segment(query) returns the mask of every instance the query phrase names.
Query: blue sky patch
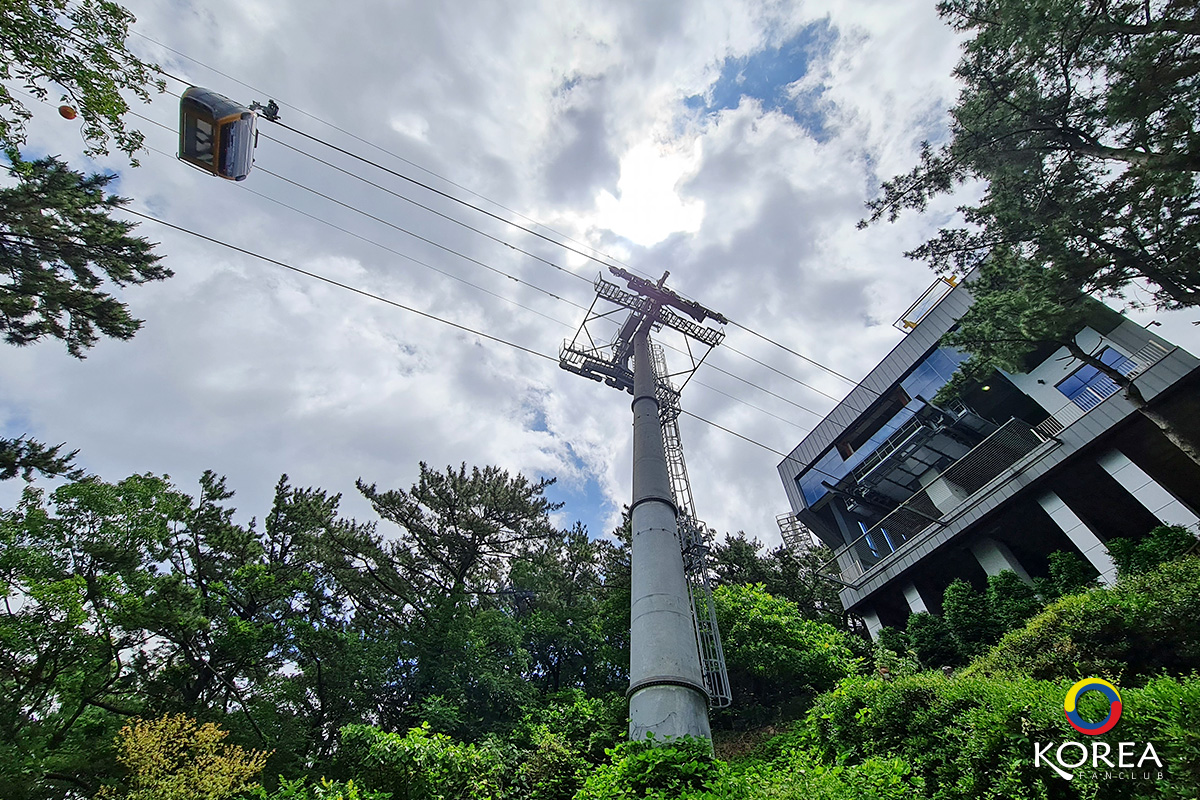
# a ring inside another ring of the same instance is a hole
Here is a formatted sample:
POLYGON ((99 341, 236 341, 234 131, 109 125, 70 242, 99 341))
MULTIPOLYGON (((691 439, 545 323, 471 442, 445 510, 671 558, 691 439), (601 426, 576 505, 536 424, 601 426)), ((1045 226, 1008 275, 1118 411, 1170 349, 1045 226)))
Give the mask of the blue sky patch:
POLYGON ((819 109, 821 90, 810 90, 795 98, 788 96, 787 87, 807 74, 811 61, 828 51, 836 35, 828 20, 819 20, 808 25, 780 45, 763 49, 744 57, 726 58, 719 77, 706 95, 694 95, 683 100, 689 110, 710 113, 736 108, 745 96, 757 99, 765 110, 777 110, 790 116, 819 140, 827 137, 824 125, 824 116, 819 109))

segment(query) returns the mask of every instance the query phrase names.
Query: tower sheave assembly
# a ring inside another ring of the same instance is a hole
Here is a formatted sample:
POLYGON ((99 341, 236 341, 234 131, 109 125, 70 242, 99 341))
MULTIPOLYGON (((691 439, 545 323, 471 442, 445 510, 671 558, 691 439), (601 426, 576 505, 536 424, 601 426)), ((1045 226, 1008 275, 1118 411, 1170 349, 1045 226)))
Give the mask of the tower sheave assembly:
POLYGON ((596 283, 597 296, 631 311, 612 342, 597 346, 587 325, 609 314, 588 315, 573 341, 564 345, 559 359, 562 368, 631 393, 634 418, 631 579, 630 739, 639 740, 652 733, 657 740, 689 736, 711 738, 708 705, 727 705, 731 697, 708 580, 707 552, 703 524, 696 520, 678 435, 679 395, 670 378, 694 372, 703 357, 681 372, 668 375, 662 348, 650 341, 650 333, 667 327, 708 346, 704 355, 722 340, 724 332, 698 324, 710 318, 724 325, 725 318, 664 288, 666 273, 656 284, 614 267, 611 271, 628 282, 629 292, 599 277, 596 283), (675 312, 687 313, 695 323, 675 312))

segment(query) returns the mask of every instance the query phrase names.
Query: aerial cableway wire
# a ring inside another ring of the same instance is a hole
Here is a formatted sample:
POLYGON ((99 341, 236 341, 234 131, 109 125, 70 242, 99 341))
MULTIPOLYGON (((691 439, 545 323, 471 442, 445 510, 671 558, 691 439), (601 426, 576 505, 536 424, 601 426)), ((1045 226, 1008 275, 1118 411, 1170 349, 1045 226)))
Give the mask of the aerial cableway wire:
MULTIPOLYGON (((494 206, 569 241, 591 250, 611 262, 641 272, 631 265, 590 245, 471 189, 439 173, 370 141, 301 108, 285 102, 280 104, 367 146, 446 183, 494 206)), ((270 93, 236 78, 134 29, 132 33, 237 84, 267 97, 270 93)), ((185 85, 193 85, 189 81, 162 70, 163 75, 185 85)))
MULTIPOLYGON (((469 207, 485 215, 523 231, 560 247, 594 261, 599 264, 606 267, 613 266, 604 259, 597 258, 574 247, 568 245, 530 228, 525 225, 519 224, 478 206, 456 197, 449 193, 445 192, 416 179, 385 166, 364 156, 361 156, 319 137, 315 136, 311 133, 307 133, 284 123, 279 120, 272 120, 277 125, 300 136, 322 145, 341 154, 371 166, 397 178, 406 181, 427 191, 432 192, 438 196, 454 201, 459 204, 469 207)), ((331 168, 365 182, 397 197, 420 206, 425 209, 458 224, 463 225, 464 228, 469 228, 496 241, 504 241, 498 239, 490 234, 483 233, 478 228, 474 228, 470 225, 437 211, 433 211, 426 206, 416 202, 415 200, 405 197, 400 194, 386 190, 373 182, 353 173, 348 170, 337 167, 322 158, 283 142, 279 139, 269 136, 265 138, 282 145, 291 150, 325 164, 331 168)), ((765 342, 772 344, 788 353, 798 357, 813 366, 822 369, 835 377, 846 381, 854 386, 862 386, 861 382, 837 371, 833 367, 829 367, 818 361, 778 342, 774 339, 760 333, 737 321, 730 320, 730 324, 761 339, 765 342)), ((727 348, 744 357, 776 372, 815 392, 836 402, 839 398, 832 395, 806 383, 761 361, 759 361, 753 357, 733 348, 727 348)), ((580 273, 569 270, 537 255, 530 253, 507 242, 503 242, 511 248, 552 267, 557 270, 565 272, 574 277, 590 283, 587 277, 580 275, 580 273)), ((866 390, 870 391, 878 396, 878 392, 870 389, 870 387, 863 386, 866 390)))
MULTIPOLYGON (((198 232, 145 213, 123 207, 121 211, 217 245, 362 296, 446 325, 496 343, 504 345, 525 353, 558 364, 558 358, 508 340, 412 307, 357 287, 290 264, 285 262, 198 232)), ((789 460, 796 460, 791 456, 685 409, 682 413, 756 446, 789 460)))
MULTIPOLYGON (((440 195, 487 215, 605 266, 611 266, 610 261, 627 267, 651 279, 646 273, 612 256, 597 250, 477 192, 319 117, 291 104, 282 103, 297 112, 459 189, 570 241, 580 244, 604 255, 602 259, 569 246, 552 238, 441 191, 321 139, 274 120, 283 127, 403 179, 412 182, 440 195)), ((854 388, 860 387, 878 397, 879 392, 814 359, 799 352, 735 320, 729 320, 730 324, 850 384, 854 388)), ((253 91, 267 94, 262 90, 236 78, 138 31, 131 31, 136 35, 213 72, 253 91)), ((727 344, 726 348, 826 397, 838 401, 835 397, 769 365, 727 344)), ((190 81, 160 69, 161 74, 184 85, 192 85, 190 81)), ((588 278, 552 264, 556 268, 583 280, 588 278)), ((279 140, 266 137, 281 144, 279 140)))
MULTIPOLYGON (((260 166, 259 171, 417 239, 552 298, 568 304, 579 310, 587 310, 583 306, 454 249, 440 244, 352 205, 346 203, 260 166)), ((488 295, 570 329, 574 326, 418 259, 389 247, 373 239, 353 232, 239 183, 239 187, 255 195, 362 241, 366 242, 413 263, 476 289, 488 295)), ((823 414, 716 365, 708 362, 711 369, 822 419, 823 414)), ((811 430, 777 414, 697 379, 695 383, 707 389, 774 418, 804 432, 811 430)), ((174 128, 131 110, 131 115, 172 133, 174 128)), ((663 347, 679 353, 685 352, 667 342, 663 342, 663 347)), ((733 351, 774 371, 779 371, 735 350, 733 351)), ((147 148, 169 159, 172 155, 156 148, 147 148)), ((621 324, 606 317, 605 320, 617 327, 621 324)), ((807 386, 793 377, 780 372, 784 376, 807 386)))
MULTIPOLYGON (((520 303, 381 243, 371 238, 354 232, 274 198, 251 189, 242 182, 239 187, 259 197, 360 240, 373 245, 408 261, 469 286, 516 307, 530 312, 569 329, 575 326, 520 303)), ((303 184, 296 182, 259 166, 258 170, 329 201, 421 240, 474 264, 581 310, 586 310, 583 306, 453 249, 439 244, 351 205, 344 203, 303 184)), ((819 418, 825 415, 709 362, 708 366, 712 369, 819 418)), ((775 413, 699 380, 693 380, 696 384, 806 432, 811 430, 775 413)), ((174 132, 172 128, 131 110, 132 115, 166 130, 174 132)), ((151 147, 149 149, 167 158, 173 158, 170 153, 151 147)), ((685 352, 664 341, 662 346, 679 353, 685 352)), ((605 317, 605 320, 618 327, 620 323, 605 317)))

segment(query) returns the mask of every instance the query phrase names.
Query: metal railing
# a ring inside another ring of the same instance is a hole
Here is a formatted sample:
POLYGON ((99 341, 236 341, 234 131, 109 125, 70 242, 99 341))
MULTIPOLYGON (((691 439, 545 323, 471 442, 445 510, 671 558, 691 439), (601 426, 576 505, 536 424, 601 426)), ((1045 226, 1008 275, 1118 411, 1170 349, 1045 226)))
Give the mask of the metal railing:
MULTIPOLYGON (((917 538, 928 535, 964 511, 984 488, 1035 450, 1049 442, 1057 443, 1056 436, 1097 406, 1106 397, 1083 407, 1072 400, 1034 428, 1015 418, 999 428, 973 449, 944 470, 936 481, 915 494, 852 542, 837 551, 834 560, 825 565, 826 570, 836 563, 843 580, 853 583, 917 538), (941 507, 930 493, 940 493, 941 507)), ((1151 340, 1129 358, 1134 363, 1128 375, 1131 379, 1138 376, 1170 354, 1173 350, 1151 340)))
MULTIPOLYGON (((1083 404, 1073 400, 1068 402, 1036 427, 1035 431, 1045 438, 1052 438, 1080 419, 1090 411, 1120 389, 1115 383, 1110 381, 1112 385, 1112 391, 1102 396, 1097 393, 1089 394, 1083 404)), ((1126 375, 1131 379, 1135 378, 1170 354, 1174 350, 1151 340, 1129 358, 1133 365, 1126 375)))
POLYGON ((993 432, 978 445, 947 468, 936 481, 915 494, 849 544, 838 550, 826 569, 837 563, 843 581, 854 581, 933 528, 942 527, 967 504, 972 497, 1035 450, 1046 444, 1047 440, 1037 435, 1032 427, 1018 419, 1012 419, 993 432))

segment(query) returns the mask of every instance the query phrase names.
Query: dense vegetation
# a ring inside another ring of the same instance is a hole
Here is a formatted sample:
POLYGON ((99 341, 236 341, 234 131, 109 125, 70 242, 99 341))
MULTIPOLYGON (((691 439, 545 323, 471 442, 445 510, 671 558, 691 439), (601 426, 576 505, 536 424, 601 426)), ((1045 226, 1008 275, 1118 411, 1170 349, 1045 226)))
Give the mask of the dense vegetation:
POLYGON ((1121 739, 1152 740, 1169 767, 1163 783, 1124 781, 1117 797, 1184 796, 1200 787, 1200 679, 1200 559, 1180 556, 1194 541, 1186 530, 1163 528, 1138 543, 1111 543, 1123 576, 1115 587, 1098 589, 1073 557, 1058 555, 1038 594, 1010 574, 992 577, 984 593, 957 581, 946 592, 943 615, 915 614, 904 631, 886 629, 875 646, 839 628, 832 589, 813 582, 822 553, 765 552, 743 533, 715 546, 716 599, 737 704, 713 718, 720 761, 705 743, 627 743, 628 532, 594 540, 581 528, 555 529, 545 486, 494 468, 433 470, 422 464, 418 482, 405 491, 359 484, 383 521, 365 524, 338 515, 339 498, 279 481, 273 506, 259 523, 238 524, 225 482, 208 472, 193 498, 162 478, 136 475, 113 485, 91 477, 48 492, 29 486, 19 506, 0 513, 0 575, 7 601, 0 618, 0 773, 7 797, 34 800, 69 797, 322 799, 717 797, 1090 797, 1095 775, 1066 784, 1031 764, 1030 742, 1069 738, 1061 706, 1066 689, 1080 677, 1103 676, 1119 684, 1126 707, 1121 739))

